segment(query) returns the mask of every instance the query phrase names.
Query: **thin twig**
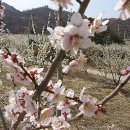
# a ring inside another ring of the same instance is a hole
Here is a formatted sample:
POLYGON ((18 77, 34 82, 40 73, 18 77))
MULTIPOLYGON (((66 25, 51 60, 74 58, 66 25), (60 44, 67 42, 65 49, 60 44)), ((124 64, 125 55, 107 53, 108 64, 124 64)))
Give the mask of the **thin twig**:
POLYGON ((30 130, 39 130, 47 128, 51 128, 51 126, 41 126, 37 128, 29 129, 30 130))
POLYGON ((22 112, 21 112, 18 118, 17 119, 17 120, 12 126, 13 129, 16 130, 16 129, 20 123, 22 120, 23 122, 24 116, 25 118, 26 112, 24 111, 22 112))
POLYGON ((106 104, 106 103, 118 94, 118 93, 130 79, 130 74, 129 74, 126 79, 125 79, 117 86, 115 90, 103 99, 99 104, 102 105, 106 104))

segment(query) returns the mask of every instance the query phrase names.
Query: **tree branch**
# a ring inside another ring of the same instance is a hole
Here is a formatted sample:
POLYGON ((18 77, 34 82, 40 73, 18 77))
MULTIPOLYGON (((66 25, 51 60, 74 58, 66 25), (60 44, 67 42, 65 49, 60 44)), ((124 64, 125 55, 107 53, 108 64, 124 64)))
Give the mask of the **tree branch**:
POLYGON ((81 4, 79 10, 79 11, 82 16, 85 12, 86 8, 87 8, 90 1, 91 0, 84 0, 81 4))
POLYGON ((62 61, 62 57, 64 56, 65 52, 64 50, 60 50, 57 54, 53 62, 50 67, 50 68, 45 76, 45 77, 39 86, 36 90, 32 98, 33 98, 33 100, 37 99, 39 95, 41 95, 42 92, 45 91, 45 90, 47 86, 47 85, 55 72, 55 71, 58 66, 60 62, 58 61, 62 61))
POLYGON ((25 118, 26 112, 24 111, 22 112, 21 112, 17 120, 12 126, 13 129, 16 130, 16 129, 20 123, 22 120, 23 122, 24 116, 25 118))
POLYGON ((115 90, 103 99, 99 104, 100 105, 104 105, 106 103, 111 99, 118 94, 118 93, 130 79, 130 74, 129 74, 126 79, 125 79, 117 86, 115 90))
POLYGON ((81 0, 75 0, 81 5, 82 4, 81 0))

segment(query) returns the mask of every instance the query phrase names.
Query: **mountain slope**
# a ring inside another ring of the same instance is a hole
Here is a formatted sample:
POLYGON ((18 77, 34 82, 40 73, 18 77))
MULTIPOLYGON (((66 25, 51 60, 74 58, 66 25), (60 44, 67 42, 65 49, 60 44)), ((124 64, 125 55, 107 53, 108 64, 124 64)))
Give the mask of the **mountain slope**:
MULTIPOLYGON (((50 22, 49 26, 54 27, 56 26, 56 21, 55 16, 56 18, 56 12, 48 7, 49 6, 45 6, 37 8, 34 9, 21 12, 22 11, 17 10, 13 7, 5 3, 2 4, 6 7, 4 20, 6 24, 8 29, 9 29, 11 33, 28 33, 30 20, 31 15, 33 16, 34 24, 35 24, 35 28, 37 33, 41 33, 42 31, 43 26, 46 26, 48 22, 48 16, 50 12, 51 16, 49 20, 50 22)), ((119 35, 126 38, 130 38, 130 20, 122 21, 118 19, 112 18, 111 18, 109 23, 108 24, 109 29, 113 31, 119 35)), ((63 15, 63 26, 65 26, 67 21, 66 20, 70 14, 69 12, 65 12, 64 10, 62 17, 63 15)))

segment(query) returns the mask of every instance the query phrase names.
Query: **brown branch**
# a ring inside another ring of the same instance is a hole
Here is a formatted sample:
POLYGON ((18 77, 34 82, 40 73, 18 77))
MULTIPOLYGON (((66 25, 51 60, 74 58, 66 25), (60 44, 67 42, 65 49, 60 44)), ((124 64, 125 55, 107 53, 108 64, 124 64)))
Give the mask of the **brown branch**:
POLYGON ((37 128, 29 129, 30 130, 39 130, 47 128, 51 128, 51 126, 41 126, 37 128))
MULTIPOLYGON (((62 13, 63 15, 62 11, 63 13, 63 9, 60 3, 59 6, 57 18, 57 26, 62 26, 62 13)), ((61 79, 59 80, 63 80, 62 66, 61 62, 62 63, 63 62, 59 61, 60 62, 57 68, 57 76, 58 80, 61 79)), ((57 53, 59 50, 60 49, 57 49, 57 53)))
POLYGON ((130 74, 129 74, 126 79, 125 79, 118 85, 114 91, 107 96, 98 104, 103 105, 106 103, 111 99, 117 95, 118 93, 130 79, 130 74))
POLYGON ((82 16, 85 12, 86 8, 87 8, 90 1, 91 0, 84 0, 81 4, 79 10, 79 11, 82 16))
POLYGON ((12 126, 13 129, 16 130, 16 129, 20 123, 22 120, 23 122, 24 116, 25 118, 26 112, 24 111, 22 112, 21 112, 17 120, 12 126))
POLYGON ((82 2, 81 0, 80 0, 76 0, 81 6, 82 2))
POLYGON ((83 113, 80 112, 80 113, 76 115, 76 116, 69 119, 68 118, 68 122, 72 122, 80 119, 83 117, 83 113))
POLYGON ((56 69, 59 64, 59 61, 62 61, 62 57, 64 56, 65 52, 64 50, 60 50, 57 54, 53 62, 50 67, 50 68, 45 76, 45 77, 39 86, 36 90, 32 98, 33 98, 33 100, 37 99, 39 95, 41 95, 42 92, 46 89, 47 85, 55 72, 56 69))

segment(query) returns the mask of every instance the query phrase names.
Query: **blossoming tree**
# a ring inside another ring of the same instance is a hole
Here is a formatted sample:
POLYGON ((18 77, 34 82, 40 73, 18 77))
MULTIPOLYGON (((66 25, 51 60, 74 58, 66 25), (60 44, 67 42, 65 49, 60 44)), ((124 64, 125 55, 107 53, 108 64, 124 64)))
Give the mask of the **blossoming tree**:
MULTIPOLYGON (((16 130, 21 121, 26 123, 22 129, 23 130, 38 130, 43 129, 47 130, 51 128, 51 129, 56 130, 64 130, 70 128, 70 122, 77 120, 84 116, 87 117, 98 117, 100 114, 105 112, 103 106, 112 98, 117 95, 118 91, 127 83, 130 78, 129 71, 129 67, 128 67, 120 73, 124 75, 128 75, 125 80, 120 83, 112 93, 105 97, 102 101, 98 101, 97 99, 90 96, 84 94, 85 88, 83 88, 79 94, 75 94, 73 89, 66 89, 63 85, 62 80, 58 80, 57 83, 52 83, 51 79, 61 60, 63 60, 63 57, 66 52, 70 52, 72 55, 76 55, 80 50, 80 57, 70 62, 69 65, 62 69, 65 74, 71 69, 75 67, 82 71, 83 67, 84 61, 84 56, 80 49, 84 48, 88 48, 92 43, 90 37, 94 36, 95 33, 99 33, 107 30, 107 26, 108 20, 102 21, 101 14, 95 18, 89 18, 83 19, 82 17, 90 1, 91 0, 76 0, 80 5, 79 11, 72 15, 71 19, 65 27, 57 26, 53 29, 48 27, 49 33, 50 31, 49 39, 53 46, 59 49, 56 56, 44 77, 41 76, 41 72, 44 71, 44 68, 34 68, 30 69, 25 66, 26 65, 24 59, 18 54, 14 52, 10 52, 8 48, 0 49, 0 60, 4 66, 6 66, 11 71, 7 75, 7 79, 12 81, 14 85, 14 89, 9 92, 9 105, 5 106, 5 117, 12 121, 11 129, 16 130), (79 111, 75 116, 71 112, 71 106, 75 106, 75 105, 79 104, 79 111), (26 87, 32 83, 34 84, 34 90, 28 90, 26 87), (23 86, 18 90, 16 89, 15 84, 17 82, 23 86), (56 109, 60 110, 60 115, 56 116, 56 109)), ((120 0, 115 9, 121 10, 120 18, 124 20, 130 17, 130 0, 120 0)), ((56 4, 60 4, 63 8, 67 8, 68 6, 73 5, 72 0, 53 0, 56 4)), ((0 9, 0 14, 2 19, 4 8, 1 4, 0 9)), ((0 26, 3 30, 2 22, 1 22, 0 26)), ((3 127, 7 130, 9 128, 3 127)))

